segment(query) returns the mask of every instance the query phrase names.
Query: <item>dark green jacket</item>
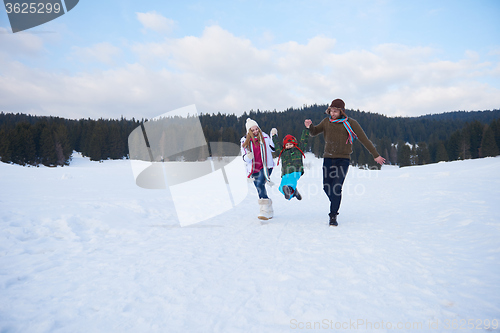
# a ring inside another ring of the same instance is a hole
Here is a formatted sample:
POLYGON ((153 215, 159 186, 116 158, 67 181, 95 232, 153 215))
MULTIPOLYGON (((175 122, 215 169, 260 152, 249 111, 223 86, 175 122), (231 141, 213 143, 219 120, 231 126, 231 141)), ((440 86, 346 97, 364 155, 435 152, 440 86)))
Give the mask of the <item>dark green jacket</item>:
MULTIPOLYGON (((285 149, 282 151, 283 148, 281 139, 279 141, 277 134, 272 137, 275 146, 275 150, 279 155, 279 151, 281 154, 279 162, 282 166, 282 177, 287 174, 295 172, 300 172, 304 175, 303 158, 301 151, 295 147, 290 149, 285 149)), ((306 149, 309 136, 309 130, 303 130, 301 138, 298 144, 299 148, 303 151, 306 149)))

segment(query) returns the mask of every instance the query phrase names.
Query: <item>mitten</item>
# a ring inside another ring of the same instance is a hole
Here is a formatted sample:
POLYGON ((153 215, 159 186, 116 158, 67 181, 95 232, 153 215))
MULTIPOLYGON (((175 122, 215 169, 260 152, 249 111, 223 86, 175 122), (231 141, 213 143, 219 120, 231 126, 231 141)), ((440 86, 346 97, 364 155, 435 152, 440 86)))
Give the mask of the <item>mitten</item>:
POLYGON ((247 158, 251 160, 252 160, 254 156, 252 152, 250 152, 246 154, 247 158))
POLYGON ((276 128, 272 128, 270 132, 271 137, 275 136, 273 135, 278 135, 278 132, 276 128))

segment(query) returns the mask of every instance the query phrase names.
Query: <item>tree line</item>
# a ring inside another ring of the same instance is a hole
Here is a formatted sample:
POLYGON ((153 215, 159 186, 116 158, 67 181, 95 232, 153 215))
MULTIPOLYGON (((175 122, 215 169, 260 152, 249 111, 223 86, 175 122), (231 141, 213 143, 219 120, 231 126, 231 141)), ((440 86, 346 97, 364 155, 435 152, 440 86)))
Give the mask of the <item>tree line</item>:
POLYGON ((0 117, 0 162, 11 163, 23 165, 37 165, 42 164, 47 166, 68 165, 73 151, 80 152, 94 161, 99 161, 109 159, 119 159, 127 157, 128 153, 127 141, 129 133, 142 123, 134 119, 130 120, 123 119, 117 120, 108 120, 102 119, 96 120, 88 119, 72 120, 56 117, 46 117, 7 113, 1 112, 0 117))
MULTIPOLYGON (((439 162, 500 155, 500 110, 467 112, 461 111, 414 117, 389 117, 379 114, 357 110, 346 110, 347 115, 358 121, 381 155, 385 157, 388 163, 401 166, 420 165, 439 162)), ((24 165, 37 165, 42 164, 47 166, 68 165, 74 150, 94 161, 113 159, 131 158, 128 143, 130 132, 148 121, 131 119, 87 119, 73 120, 56 117, 45 117, 1 112, 0 117, 0 161, 24 165)), ((299 138, 304 128, 304 119, 311 119, 316 125, 324 118, 327 105, 315 105, 279 111, 248 111, 241 116, 222 114, 201 114, 199 118, 206 142, 231 142, 239 145, 240 138, 245 135, 245 121, 249 117, 257 121, 262 129, 268 133, 272 127, 277 127, 281 139, 288 133, 299 138)), ((351 160, 352 165, 371 167, 377 166, 370 154, 363 148, 359 142, 355 140, 351 160)), ((309 139, 307 150, 318 157, 322 157, 324 146, 324 137, 320 135, 309 139)), ((195 158, 203 158, 207 155, 197 153, 195 158)), ((163 146, 156 149, 166 151, 163 146)))
MULTIPOLYGON (((500 110, 473 111, 473 112, 460 111, 414 117, 389 117, 379 114, 357 110, 346 110, 347 115, 357 120, 376 147, 379 153, 387 159, 387 163, 401 166, 420 165, 439 162, 499 155, 500 139, 500 110)), ((326 116, 325 112, 327 105, 315 105, 292 108, 279 112, 275 111, 271 112, 251 111, 240 116, 219 114, 215 115, 202 115, 200 119, 205 133, 209 141, 225 141, 239 143, 239 138, 243 135, 245 120, 249 117, 257 121, 260 127, 268 134, 272 127, 278 128, 280 139, 289 133, 299 138, 304 127, 304 119, 311 119, 316 125, 326 116)), ((371 167, 377 166, 369 152, 363 148, 359 141, 355 141, 351 158, 351 164, 360 166, 371 167)), ((323 134, 310 138, 307 150, 318 157, 322 157, 324 149, 324 139, 323 134)))

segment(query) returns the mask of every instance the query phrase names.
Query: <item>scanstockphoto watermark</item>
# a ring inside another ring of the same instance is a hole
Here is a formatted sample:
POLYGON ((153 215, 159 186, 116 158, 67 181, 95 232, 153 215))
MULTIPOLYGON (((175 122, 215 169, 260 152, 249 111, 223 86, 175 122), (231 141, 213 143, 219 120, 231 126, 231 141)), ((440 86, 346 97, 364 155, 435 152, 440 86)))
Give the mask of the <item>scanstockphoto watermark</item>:
MULTIPOLYGON (((308 199, 312 199, 325 192, 325 188, 330 185, 324 185, 320 183, 317 179, 310 181, 301 178, 298 183, 297 188, 301 194, 302 198, 308 199)), ((352 196, 362 196, 367 194, 365 185, 361 183, 356 183, 346 182, 341 186, 337 184, 333 188, 333 193, 337 195, 343 195, 347 197, 352 196)), ((279 190, 279 185, 275 183, 272 183, 272 186, 269 186, 267 192, 273 197, 280 197, 283 195, 279 190)), ((258 192, 251 192, 250 195, 253 196, 258 196, 258 192)))
POLYGON ((295 319, 290 319, 290 329, 299 331, 304 330, 333 330, 337 331, 348 330, 401 330, 410 331, 415 330, 419 331, 423 330, 427 330, 431 331, 436 330, 451 330, 456 331, 485 330, 489 331, 498 329, 500 326, 498 319, 447 319, 441 320, 437 319, 426 321, 396 321, 398 322, 379 320, 375 321, 366 319, 350 319, 345 321, 341 321, 328 319, 324 319, 320 321, 302 321, 295 319))
POLYGON ((312 153, 308 153, 304 161, 304 166, 305 172, 301 179, 310 177, 311 178, 315 178, 327 176, 331 178, 335 178, 340 176, 346 179, 366 179, 375 179, 379 177, 379 168, 375 166, 370 167, 366 168, 360 168, 353 166, 349 166, 348 170, 335 166, 331 167, 327 170, 324 166, 318 167, 313 166, 313 162, 308 162, 308 159, 315 158, 312 153))
POLYGON ((128 139, 129 155, 133 173, 137 185, 145 189, 169 191, 181 226, 186 226, 203 221, 221 214, 233 208, 246 198, 248 191, 247 179, 245 169, 241 159, 240 146, 229 142, 207 142, 199 118, 195 105, 191 105, 168 112, 143 123, 131 132, 128 139))
POLYGON ((12 31, 14 33, 20 32, 43 24, 53 20, 67 13, 71 10, 78 4, 79 0, 23 0, 19 1, 13 0, 4 0, 5 9, 9 19, 12 31))
POLYGON ((340 321, 328 319, 324 319, 320 321, 302 321, 295 319, 290 319, 290 329, 295 330, 373 330, 420 330, 427 328, 423 322, 415 321, 417 322, 405 322, 377 321, 373 321, 366 319, 351 319, 344 321, 340 321))
MULTIPOLYGON (((302 198, 311 199, 328 190, 328 193, 333 193, 336 195, 345 195, 346 197, 355 196, 363 196, 368 193, 364 181, 370 179, 377 179, 381 171, 376 167, 365 169, 359 169, 352 166, 352 170, 347 172, 342 168, 333 167, 327 170, 323 167, 312 166, 312 162, 306 162, 304 165, 305 172, 298 182, 297 189, 300 191, 302 198), (320 181, 326 172, 331 177, 340 176, 345 179, 343 185, 338 184, 334 185, 330 192, 329 184, 324 184, 320 181)), ((278 197, 283 196, 279 190, 279 185, 275 182, 279 176, 273 173, 271 177, 275 180, 268 184, 268 193, 273 197, 278 197)), ((250 195, 255 197, 258 196, 257 192, 251 192, 250 195)), ((311 153, 307 158, 316 158, 311 153)), ((254 181, 251 177, 248 181, 254 181)))

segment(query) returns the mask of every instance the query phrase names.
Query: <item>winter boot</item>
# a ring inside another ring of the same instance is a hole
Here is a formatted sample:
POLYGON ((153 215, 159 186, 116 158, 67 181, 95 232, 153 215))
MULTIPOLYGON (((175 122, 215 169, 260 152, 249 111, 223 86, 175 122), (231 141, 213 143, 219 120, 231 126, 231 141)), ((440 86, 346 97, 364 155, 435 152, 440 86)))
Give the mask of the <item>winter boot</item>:
POLYGON ((272 218, 273 216, 273 212, 272 203, 271 199, 259 199, 260 211, 258 218, 262 220, 267 220, 272 218))
POLYGON ((265 212, 264 205, 265 207, 264 199, 258 199, 258 202, 260 211, 258 217, 260 219, 268 219, 265 216, 265 212))
POLYGON ((282 189, 285 197, 288 201, 292 196, 294 192, 293 189, 289 186, 283 186, 283 188, 282 189))
POLYGON ((302 198, 301 194, 299 193, 297 188, 296 187, 294 194, 295 197, 299 200, 303 199, 302 198))
POLYGON ((338 226, 337 219, 337 217, 338 213, 334 213, 336 214, 330 214, 330 218, 329 225, 332 226, 336 226, 334 227, 338 226))
POLYGON ((266 210, 266 213, 269 219, 272 219, 274 214, 273 208, 272 205, 272 201, 269 197, 269 199, 265 199, 267 202, 265 210, 266 210))

